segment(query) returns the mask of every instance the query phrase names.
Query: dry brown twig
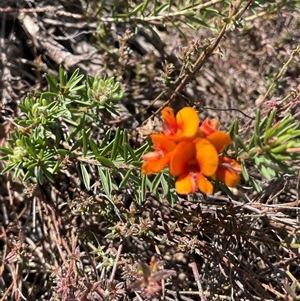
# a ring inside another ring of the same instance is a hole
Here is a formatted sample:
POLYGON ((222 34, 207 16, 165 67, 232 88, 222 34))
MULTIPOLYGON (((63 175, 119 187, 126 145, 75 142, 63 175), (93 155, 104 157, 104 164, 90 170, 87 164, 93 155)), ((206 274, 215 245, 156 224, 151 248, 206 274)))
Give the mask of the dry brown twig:
POLYGON ((191 260, 190 266, 191 266, 196 283, 198 288, 200 300, 202 301, 206 301, 207 300, 204 294, 202 286, 200 279, 200 275, 198 270, 197 265, 192 255, 190 256, 191 260))

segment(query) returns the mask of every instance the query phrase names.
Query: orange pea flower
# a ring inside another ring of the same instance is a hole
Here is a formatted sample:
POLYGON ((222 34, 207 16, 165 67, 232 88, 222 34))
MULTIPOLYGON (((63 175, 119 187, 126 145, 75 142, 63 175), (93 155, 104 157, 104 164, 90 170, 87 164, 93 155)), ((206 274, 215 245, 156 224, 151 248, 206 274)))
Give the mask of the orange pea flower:
POLYGON ((163 124, 163 134, 167 136, 171 139, 175 141, 180 141, 188 139, 193 139, 196 135, 198 131, 200 121, 197 112, 193 108, 189 107, 185 107, 178 112, 175 118, 174 111, 169 107, 167 107, 162 110, 163 124))
POLYGON ((210 141, 214 146, 219 154, 224 150, 224 148, 230 145, 232 141, 231 137, 226 133, 222 131, 215 131, 207 136, 206 139, 210 141))
POLYGON ((227 186, 230 187, 234 187, 239 183, 240 179, 241 167, 239 163, 238 163, 233 159, 226 157, 219 156, 219 164, 218 168, 216 172, 216 178, 222 182, 227 186))
MULTIPOLYGON (((222 182, 227 186, 232 187, 236 186, 239 183, 240 179, 241 168, 240 164, 233 159, 223 156, 219 156, 219 164, 216 172, 215 177, 222 182)), ((213 144, 219 155, 225 147, 230 145, 232 141, 230 137, 227 133, 220 131, 214 131, 205 138, 213 144)))
POLYGON ((219 160, 217 151, 213 145, 206 139, 202 138, 197 138, 193 141, 183 141, 178 144, 171 154, 170 165, 170 173, 174 176, 178 176, 175 185, 176 191, 180 194, 187 194, 196 192, 197 189, 204 193, 209 194, 213 192, 213 185, 206 177, 214 176, 218 167, 219 160))
POLYGON ((192 107, 186 107, 180 110, 175 116, 173 110, 169 107, 162 109, 163 125, 163 132, 159 134, 154 134, 150 136, 152 140, 154 151, 148 153, 142 156, 145 161, 142 166, 142 172, 146 175, 159 172, 169 165, 170 174, 176 177, 175 187, 178 194, 187 194, 196 192, 198 189, 205 194, 209 194, 213 192, 214 187, 208 178, 217 179, 221 181, 226 185, 230 187, 236 186, 240 180, 241 166, 233 159, 220 155, 226 147, 230 145, 232 141, 230 136, 226 133, 218 130, 221 122, 217 119, 205 119, 203 123, 199 126, 200 121, 197 113, 192 107))
POLYGON ((200 124, 199 131, 200 137, 202 137, 204 138, 211 134, 219 129, 220 123, 218 119, 216 118, 212 119, 208 118, 207 117, 201 125, 200 124))
POLYGON ((146 175, 159 172, 163 169, 169 164, 171 153, 174 149, 176 147, 176 143, 168 138, 169 137, 159 134, 154 134, 150 136, 152 140, 153 144, 152 148, 155 150, 146 154, 142 156, 142 159, 146 161, 142 164, 142 173, 146 174, 146 175))

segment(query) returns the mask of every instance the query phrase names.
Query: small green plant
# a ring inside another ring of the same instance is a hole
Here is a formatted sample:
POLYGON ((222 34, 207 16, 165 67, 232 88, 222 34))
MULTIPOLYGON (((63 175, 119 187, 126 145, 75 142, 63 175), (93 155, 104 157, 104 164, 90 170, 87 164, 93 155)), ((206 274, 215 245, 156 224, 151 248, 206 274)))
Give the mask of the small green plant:
POLYGON ((285 174, 295 174, 296 171, 293 162, 297 162, 300 158, 300 129, 299 124, 291 114, 287 111, 283 113, 279 113, 277 109, 273 108, 268 114, 263 117, 261 111, 257 110, 253 129, 253 133, 250 139, 246 141, 242 138, 238 128, 238 122, 234 121, 231 127, 230 132, 234 142, 235 152, 239 157, 242 164, 242 173, 245 181, 249 182, 258 190, 262 190, 251 176, 247 168, 247 162, 252 162, 264 177, 269 180, 273 178, 280 178, 285 174))
POLYGON ((22 113, 22 118, 15 118, 14 123, 15 129, 4 147, 1 147, 2 157, 7 163, 2 173, 13 171, 12 180, 19 178, 24 182, 44 184, 48 181, 53 183, 64 173, 68 166, 74 164, 79 167, 81 177, 87 191, 95 188, 98 193, 105 193, 105 197, 112 205, 114 201, 114 191, 128 189, 132 190, 136 200, 140 203, 144 200, 148 187, 153 192, 160 183, 164 183, 165 194, 170 199, 176 198, 163 180, 151 182, 148 178, 140 174, 141 156, 150 146, 146 143, 133 149, 129 141, 129 136, 126 129, 112 128, 104 123, 102 117, 105 112, 115 116, 119 114, 118 102, 122 100, 125 90, 112 78, 106 78, 100 79, 99 76, 84 78, 77 69, 68 79, 66 72, 60 67, 59 74, 59 81, 51 74, 47 74, 48 90, 44 92, 37 91, 34 95, 28 94, 24 101, 20 106, 22 113), (95 139, 93 127, 97 133, 100 129, 100 139, 95 139), (101 183, 101 189, 95 178, 91 177, 95 172, 101 183))
POLYGON ((95 105, 99 105, 102 106, 106 104, 110 105, 118 103, 119 101, 123 99, 125 91, 120 88, 120 83, 116 82, 114 78, 104 79, 100 79, 98 75, 97 74, 94 78, 90 77, 88 78, 87 83, 87 95, 90 100, 94 102, 95 105))
MULTIPOLYGON (((60 67, 59 74, 59 81, 51 74, 47 74, 48 90, 44 92, 37 92, 33 95, 28 95, 20 106, 23 116, 14 120, 15 130, 8 141, 6 147, 1 148, 2 153, 7 154, 1 158, 9 162, 2 173, 14 170, 13 179, 20 177, 23 182, 30 181, 42 184, 47 180, 54 182, 53 176, 63 171, 67 162, 75 160, 81 164, 82 175, 89 189, 87 170, 83 162, 115 166, 111 160, 105 159, 104 155, 110 152, 110 158, 114 160, 118 150, 115 144, 111 143, 110 138, 112 131, 107 131, 99 145, 91 138, 92 123, 96 122, 100 129, 104 127, 101 117, 101 111, 109 111, 117 113, 116 103, 123 98, 124 91, 113 78, 99 79, 98 76, 84 80, 84 76, 79 74, 79 70, 75 71, 69 79, 65 71, 60 67), (95 161, 97 157, 102 163, 95 161)), ((126 131, 117 131, 114 141, 119 142, 120 135, 125 143, 126 138, 126 131)))

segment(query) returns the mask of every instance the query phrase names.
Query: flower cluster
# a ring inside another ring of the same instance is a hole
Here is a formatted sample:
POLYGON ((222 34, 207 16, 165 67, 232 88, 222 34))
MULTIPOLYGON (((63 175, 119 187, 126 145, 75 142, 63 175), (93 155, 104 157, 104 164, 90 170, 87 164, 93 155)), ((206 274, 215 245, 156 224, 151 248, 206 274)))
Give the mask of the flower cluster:
POLYGON ((199 127, 200 120, 196 111, 190 107, 186 107, 180 110, 175 117, 173 110, 169 107, 162 109, 163 126, 162 133, 153 134, 150 136, 153 144, 153 151, 142 156, 144 162, 142 166, 142 172, 147 175, 159 172, 169 165, 170 174, 176 177, 176 182, 175 186, 176 190, 179 194, 187 194, 196 192, 197 189, 206 194, 211 194, 214 188, 212 181, 218 180, 224 183, 226 186, 233 187, 237 185, 240 179, 241 167, 235 160, 221 154, 225 147, 231 144, 232 140, 228 134, 222 131, 218 131, 219 125, 219 120, 207 118, 199 127))

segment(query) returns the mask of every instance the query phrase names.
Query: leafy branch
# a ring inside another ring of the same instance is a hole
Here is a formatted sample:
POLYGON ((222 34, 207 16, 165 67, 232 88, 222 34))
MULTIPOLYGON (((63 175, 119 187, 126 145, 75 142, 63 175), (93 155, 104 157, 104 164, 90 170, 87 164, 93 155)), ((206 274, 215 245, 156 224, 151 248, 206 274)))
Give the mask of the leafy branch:
POLYGON ((84 80, 84 76, 80 74, 78 68, 69 78, 64 70, 60 67, 59 74, 59 81, 51 74, 47 74, 48 90, 44 92, 37 91, 35 95, 28 94, 20 108, 25 118, 17 118, 11 121, 15 128, 4 147, 0 148, 2 155, 1 159, 7 162, 2 174, 13 171, 12 181, 21 179, 23 183, 35 183, 44 184, 48 182, 53 183, 64 174, 68 167, 75 164, 80 172, 80 176, 86 189, 90 190, 94 187, 104 193, 109 199, 113 199, 113 192, 117 190, 129 190, 134 196, 139 204, 145 199, 147 191, 156 191, 159 184, 163 183, 164 192, 162 197, 167 196, 171 201, 177 196, 171 196, 171 191, 163 174, 152 181, 140 174, 141 156, 148 148, 148 142, 134 149, 129 140, 130 135, 126 129, 122 130, 120 128, 112 129, 104 123, 101 116, 106 114, 117 115, 119 110, 117 104, 123 97, 124 91, 113 78, 107 78, 101 79, 97 76, 84 80), (93 132, 96 128, 101 131, 101 138, 99 142, 95 140, 93 132), (97 187, 97 182, 93 174, 97 174, 102 184, 101 188, 97 187))

